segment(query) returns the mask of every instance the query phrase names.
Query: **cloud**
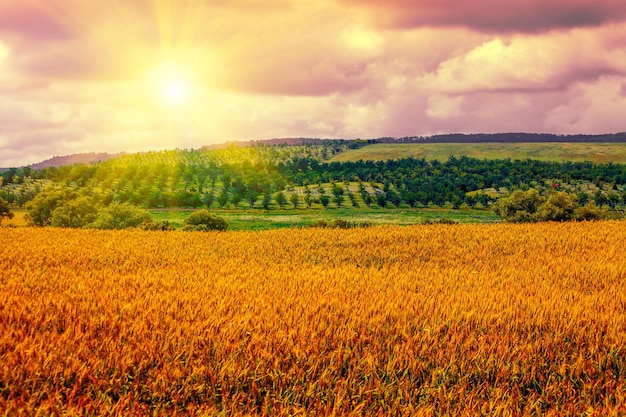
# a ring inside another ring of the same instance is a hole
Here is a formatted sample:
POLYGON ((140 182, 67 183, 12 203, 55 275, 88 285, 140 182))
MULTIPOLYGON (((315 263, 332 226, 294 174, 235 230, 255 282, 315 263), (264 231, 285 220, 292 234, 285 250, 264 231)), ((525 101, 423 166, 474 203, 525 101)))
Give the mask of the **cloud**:
POLYGON ((621 0, 477 0, 473 1, 441 0, 338 0, 343 4, 364 12, 380 27, 402 29, 422 27, 462 27, 481 32, 494 33, 539 33, 557 29, 565 29, 600 26, 605 23, 626 20, 626 8, 621 0))
MULTIPOLYGON (((440 63, 438 68, 424 76, 423 82, 438 91, 457 94, 484 91, 507 93, 520 91, 535 92, 565 89, 573 83, 597 79, 605 75, 626 75, 626 51, 620 47, 613 47, 605 41, 605 29, 599 29, 594 32, 578 30, 541 36, 516 36, 507 41, 497 38, 484 42, 468 52, 440 63)), ((622 25, 620 30, 626 30, 626 25, 622 25)))

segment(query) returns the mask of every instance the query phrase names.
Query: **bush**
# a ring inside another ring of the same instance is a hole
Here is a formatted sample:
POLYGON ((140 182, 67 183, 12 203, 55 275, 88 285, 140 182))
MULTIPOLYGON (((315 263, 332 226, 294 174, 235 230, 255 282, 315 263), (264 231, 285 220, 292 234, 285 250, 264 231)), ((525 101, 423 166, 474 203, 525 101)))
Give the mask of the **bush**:
POLYGON ((576 221, 593 221, 605 219, 609 216, 607 210, 596 206, 592 204, 578 208, 576 212, 576 221))
POLYGON ((146 231, 170 231, 175 229, 170 225, 169 221, 151 221, 149 222, 145 222, 140 225, 139 228, 146 231))
POLYGON ((69 190, 59 190, 51 189, 39 193, 34 199, 29 202, 26 206, 28 213, 26 217, 30 225, 39 226, 47 226, 51 225, 54 211, 59 207, 63 205, 68 201, 75 199, 78 195, 74 192, 69 190))
POLYGON ((327 228, 328 226, 327 222, 323 220, 319 220, 317 221, 307 226, 307 227, 316 228, 327 228))
POLYGON ((51 225, 55 227, 77 228, 81 228, 93 222, 97 219, 98 212, 98 208, 94 201, 90 197, 83 196, 68 200, 56 207, 52 213, 51 225))
POLYGON ((152 221, 150 214, 147 210, 141 209, 127 203, 114 203, 107 207, 100 209, 98 213, 98 216, 95 221, 87 226, 88 228, 109 229, 122 229, 134 227, 138 227, 144 223, 147 223, 152 221))
POLYGON ((10 210, 10 207, 8 203, 0 195, 0 225, 4 218, 11 219, 14 217, 14 213, 10 210))
POLYGON ((510 221, 518 222, 523 221, 532 221, 541 204, 543 204, 544 200, 536 189, 531 189, 527 191, 517 190, 507 197, 501 197, 492 207, 492 211, 510 221))
POLYGON ((334 220, 331 226, 332 228, 349 229, 351 226, 349 222, 345 220, 337 219, 335 220, 334 220))
POLYGON ((547 201, 540 206, 537 212, 538 219, 542 221, 564 221, 573 220, 575 211, 578 205, 577 202, 577 196, 563 192, 559 192, 552 194, 548 197, 547 201))
POLYGON ((207 210, 200 210, 193 213, 184 220, 184 225, 183 230, 190 231, 210 231, 214 230, 221 231, 225 231, 228 226, 227 222, 222 218, 211 213, 207 210))
POLYGON ((454 220, 447 218, 440 218, 438 219, 427 219, 421 222, 421 224, 429 225, 436 224, 446 224, 450 225, 454 224, 458 224, 458 222, 454 220))
POLYGON ((539 195, 538 191, 534 189, 526 191, 516 190, 510 196, 499 199, 492 207, 493 211, 508 221, 520 223, 524 222, 547 221, 568 221, 578 217, 577 212, 582 213, 581 216, 588 216, 593 217, 601 214, 593 209, 584 210, 578 207, 578 197, 573 194, 569 194, 563 191, 550 194, 547 199, 539 195))

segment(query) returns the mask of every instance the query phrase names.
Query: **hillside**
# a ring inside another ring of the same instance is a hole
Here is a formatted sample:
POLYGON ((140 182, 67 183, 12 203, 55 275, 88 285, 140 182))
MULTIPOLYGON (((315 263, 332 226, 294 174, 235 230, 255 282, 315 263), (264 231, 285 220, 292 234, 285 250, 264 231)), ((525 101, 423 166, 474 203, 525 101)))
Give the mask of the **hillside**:
POLYGON ((577 142, 516 142, 454 143, 428 143, 378 143, 356 149, 348 149, 344 152, 335 155, 328 161, 335 162, 340 162, 364 160, 382 161, 409 157, 443 161, 447 160, 451 156, 463 156, 480 159, 516 159, 523 160, 530 159, 542 161, 560 161, 581 162, 588 161, 596 163, 626 163, 626 142, 591 142, 587 143, 577 142))
MULTIPOLYGON (((519 155, 519 159, 559 160, 603 162, 626 162, 626 151, 614 158, 610 149, 607 158, 587 158, 584 152, 579 150, 571 156, 567 153, 553 155, 546 152, 545 144, 558 144, 569 149, 576 146, 570 145, 563 145, 564 143, 577 144, 583 149, 589 144, 608 144, 614 144, 622 151, 621 143, 626 144, 626 132, 610 134, 592 135, 566 135, 531 133, 460 134, 460 133, 425 136, 393 137, 385 137, 366 139, 331 139, 309 138, 278 138, 227 142, 204 146, 200 149, 209 151, 222 149, 264 146, 296 146, 345 148, 351 150, 360 149, 369 145, 398 144, 442 145, 442 152, 435 157, 416 153, 416 149, 427 151, 427 148, 397 148, 380 151, 385 147, 377 146, 370 159, 368 151, 354 152, 332 159, 338 161, 355 161, 361 159, 383 160, 411 156, 421 158, 446 160, 451 155, 458 156, 483 157, 490 158, 509 157, 500 155, 482 155, 476 152, 474 147, 452 147, 452 151, 448 151, 450 144, 527 144, 540 144, 536 151, 530 150, 519 155), (408 151, 413 152, 408 155, 403 152, 408 151)), ((92 152, 58 156, 27 166, 35 170, 77 164, 89 164, 115 158, 125 154, 125 152, 114 154, 92 152)), ((0 168, 0 173, 8 171, 9 167, 0 168)))
POLYGON ((35 170, 38 170, 51 167, 57 167, 76 164, 88 164, 105 161, 107 160, 117 158, 123 154, 94 153, 79 153, 65 156, 56 156, 38 163, 29 165, 29 167, 35 170))

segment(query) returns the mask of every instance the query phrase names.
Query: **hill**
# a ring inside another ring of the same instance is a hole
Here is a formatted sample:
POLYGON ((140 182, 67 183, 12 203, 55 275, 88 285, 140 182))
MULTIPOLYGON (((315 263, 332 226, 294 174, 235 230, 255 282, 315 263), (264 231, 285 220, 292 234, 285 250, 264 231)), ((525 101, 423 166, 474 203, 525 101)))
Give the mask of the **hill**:
POLYGON ((76 164, 88 164, 105 161, 111 159, 116 158, 122 155, 122 153, 115 154, 101 153, 80 153, 64 156, 56 156, 38 163, 29 165, 30 168, 37 170, 52 167, 57 167, 76 164))
MULTIPOLYGON (((425 136, 393 137, 385 137, 366 139, 331 139, 309 138, 278 138, 242 141, 233 141, 203 146, 202 150, 214 150, 260 146, 318 146, 336 149, 331 154, 336 157, 330 158, 337 161, 355 161, 361 159, 366 160, 369 156, 369 151, 353 152, 337 157, 339 147, 350 150, 357 150, 369 145, 392 144, 443 144, 475 144, 496 143, 505 144, 540 143, 553 144, 572 143, 581 145, 599 143, 626 143, 626 131, 612 134, 590 135, 566 135, 531 133, 460 134, 460 133, 425 136)), ((115 154, 93 153, 81 153, 64 156, 57 156, 35 164, 28 165, 31 169, 38 170, 51 167, 57 167, 76 164, 88 164, 105 161, 126 154, 125 152, 115 154)), ((402 152, 412 149, 378 147, 371 156, 371 160, 382 160, 409 156, 402 152)), ((595 162, 626 162, 626 154, 618 156, 617 159, 611 159, 612 152, 608 151, 609 157, 597 159, 574 156, 570 159, 566 153, 562 157, 557 156, 556 160, 584 161, 589 160, 595 162)), ((519 159, 527 158, 545 160, 555 160, 551 154, 543 154, 544 148, 536 151, 531 151, 520 155, 519 159)), ((452 153, 447 153, 446 148, 442 148, 443 156, 440 160, 445 159, 451 155, 463 155, 480 158, 484 156, 472 154, 474 148, 468 148, 469 153, 460 152, 466 149, 460 148, 452 153)), ((498 152, 493 158, 506 157, 518 157, 502 155, 498 152)), ((410 153, 411 156, 422 157, 419 153, 410 153)), ((7 172, 10 168, 0 168, 0 172, 7 172)), ((427 159, 431 159, 428 155, 424 155, 427 159)), ((412 148, 413 152, 418 148, 412 148)))
POLYGON ((354 162, 360 160, 382 161, 409 157, 443 161, 447 160, 451 156, 463 156, 480 159, 502 159, 523 160, 530 159, 542 161, 562 161, 581 162, 588 161, 596 163, 626 163, 626 143, 622 142, 493 142, 458 143, 447 142, 435 143, 430 142, 418 143, 378 143, 356 149, 348 149, 344 152, 333 155, 328 162, 354 162))

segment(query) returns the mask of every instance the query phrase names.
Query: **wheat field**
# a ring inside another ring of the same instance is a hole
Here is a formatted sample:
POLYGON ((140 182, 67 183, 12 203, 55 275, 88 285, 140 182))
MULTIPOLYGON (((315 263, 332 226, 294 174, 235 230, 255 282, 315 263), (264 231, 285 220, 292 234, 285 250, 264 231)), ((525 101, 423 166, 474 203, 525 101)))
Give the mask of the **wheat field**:
POLYGON ((425 415, 625 415, 626 411, 626 231, 623 222, 551 224, 433 225, 355 229, 311 229, 210 233, 0 228, 0 415, 425 415))

